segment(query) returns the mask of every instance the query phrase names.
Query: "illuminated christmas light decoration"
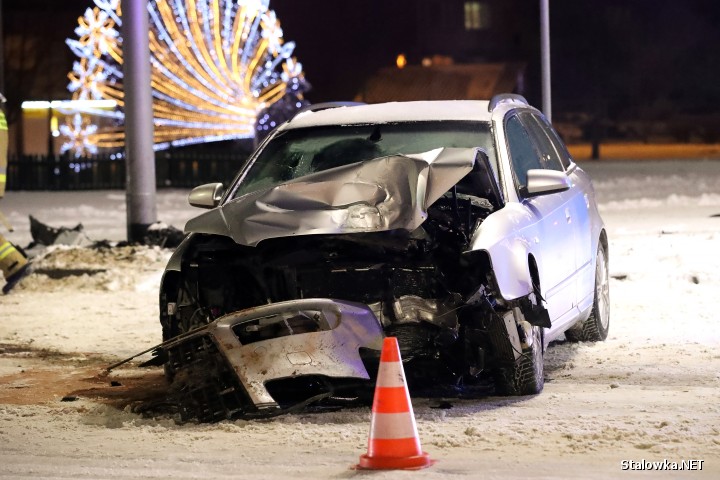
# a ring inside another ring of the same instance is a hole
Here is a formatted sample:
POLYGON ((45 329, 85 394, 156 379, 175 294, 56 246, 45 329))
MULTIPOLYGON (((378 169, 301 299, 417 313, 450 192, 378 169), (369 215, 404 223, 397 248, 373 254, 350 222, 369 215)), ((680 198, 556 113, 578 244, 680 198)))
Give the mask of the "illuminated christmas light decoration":
POLYGON ((89 119, 78 113, 66 119, 66 124, 60 126, 59 130, 62 135, 68 138, 72 139, 72 141, 64 143, 61 148, 61 154, 71 150, 76 158, 83 156, 92 155, 97 153, 94 136, 97 135, 97 126, 90 123, 89 119))
MULTIPOLYGON (((283 33, 274 11, 269 9, 269 0, 149 0, 148 5, 155 148, 160 149, 203 142, 264 136, 273 127, 306 103, 302 95, 309 87, 304 78, 301 64, 292 56, 296 44, 283 41, 283 33)), ((78 108, 72 111, 108 119, 95 131, 75 127, 75 119, 60 131, 69 138, 63 149, 89 151, 89 142, 100 148, 118 148, 124 146, 123 107, 122 38, 120 32, 122 18, 119 0, 94 0, 95 7, 86 9, 75 30, 78 39, 68 39, 66 43, 78 58, 68 76, 74 100, 110 100, 116 102, 116 109, 78 108), (84 136, 82 141, 72 135, 84 136)))

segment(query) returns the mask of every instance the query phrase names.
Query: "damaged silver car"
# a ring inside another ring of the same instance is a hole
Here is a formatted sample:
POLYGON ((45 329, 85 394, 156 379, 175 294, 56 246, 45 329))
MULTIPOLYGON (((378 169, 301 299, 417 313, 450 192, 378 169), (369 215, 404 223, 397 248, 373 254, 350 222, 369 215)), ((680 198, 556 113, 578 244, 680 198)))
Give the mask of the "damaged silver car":
POLYGON ((492 385, 499 395, 539 394, 543 387, 543 353, 548 342, 564 334, 569 340, 604 341, 609 329, 608 243, 589 177, 577 166, 544 116, 518 95, 505 94, 488 101, 446 101, 353 105, 322 104, 310 107, 276 129, 248 160, 228 189, 217 183, 196 187, 189 196, 190 204, 210 210, 186 223, 188 235, 169 261, 160 290, 160 316, 164 342, 158 350, 184 417, 207 421, 268 416, 312 405, 336 405, 371 398, 383 336, 397 336, 411 393, 462 394, 492 385))

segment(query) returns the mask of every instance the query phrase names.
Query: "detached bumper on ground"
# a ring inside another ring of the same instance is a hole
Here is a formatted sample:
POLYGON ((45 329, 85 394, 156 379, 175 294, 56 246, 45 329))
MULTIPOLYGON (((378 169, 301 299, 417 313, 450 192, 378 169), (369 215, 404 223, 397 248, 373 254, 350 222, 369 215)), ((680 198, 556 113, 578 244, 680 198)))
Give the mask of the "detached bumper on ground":
POLYGON ((380 352, 384 334, 380 324, 370 309, 362 304, 326 299, 302 299, 267 305, 228 314, 207 325, 165 343, 162 347, 168 358, 168 369, 173 378, 172 393, 178 402, 184 417, 208 421, 279 414, 294 406, 334 395, 333 384, 370 383, 370 377, 359 352, 364 349, 380 352), (296 389, 300 396, 293 395, 296 389))

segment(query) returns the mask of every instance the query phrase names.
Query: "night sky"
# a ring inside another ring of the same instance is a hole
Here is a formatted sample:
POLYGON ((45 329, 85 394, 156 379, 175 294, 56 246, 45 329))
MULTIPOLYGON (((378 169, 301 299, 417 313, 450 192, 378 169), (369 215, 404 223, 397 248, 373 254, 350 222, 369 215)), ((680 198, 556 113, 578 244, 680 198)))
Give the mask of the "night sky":
MULTIPOLYGON (((714 113, 720 103, 720 3, 715 0, 550 0, 554 112, 591 112, 614 118, 648 118, 679 113, 690 115, 714 113)), ((413 15, 401 8, 403 4, 392 0, 270 0, 280 20, 286 41, 297 42, 295 54, 304 67, 306 78, 314 88, 307 96, 312 102, 352 99, 367 77, 380 67, 393 65, 395 56, 406 48, 413 15)), ((5 89, 11 103, 19 100, 68 97, 66 75, 72 65, 73 57, 63 40, 72 36, 77 17, 92 4, 92 0, 3 0, 3 28, 7 51, 9 37, 19 32, 38 31, 43 35, 42 45, 29 50, 25 57, 34 56, 38 66, 28 78, 13 77, 12 58, 5 59, 5 89)), ((528 99, 539 105, 539 46, 537 54, 527 58, 528 99)), ((539 1, 527 0, 528 8, 517 15, 536 16, 539 1)), ((528 24, 537 25, 538 19, 526 19, 528 24)))

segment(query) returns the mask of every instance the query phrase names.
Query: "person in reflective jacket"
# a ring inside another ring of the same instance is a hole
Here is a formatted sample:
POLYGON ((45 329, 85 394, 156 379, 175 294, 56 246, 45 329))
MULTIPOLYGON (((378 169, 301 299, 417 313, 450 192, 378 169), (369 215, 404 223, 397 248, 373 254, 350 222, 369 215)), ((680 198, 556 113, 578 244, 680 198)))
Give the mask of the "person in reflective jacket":
MULTIPOLYGON (((3 293, 8 293, 27 272, 28 264, 27 256, 0 233, 0 270, 6 282, 3 288, 3 293)), ((6 119, 3 109, 0 107, 0 200, 4 197, 7 176, 8 127, 6 119)), ((12 232, 12 227, 7 221, 1 211, 0 213, 0 223, 6 226, 12 232)), ((4 104, 5 100, 4 96, 0 93, 0 103, 4 104)))

